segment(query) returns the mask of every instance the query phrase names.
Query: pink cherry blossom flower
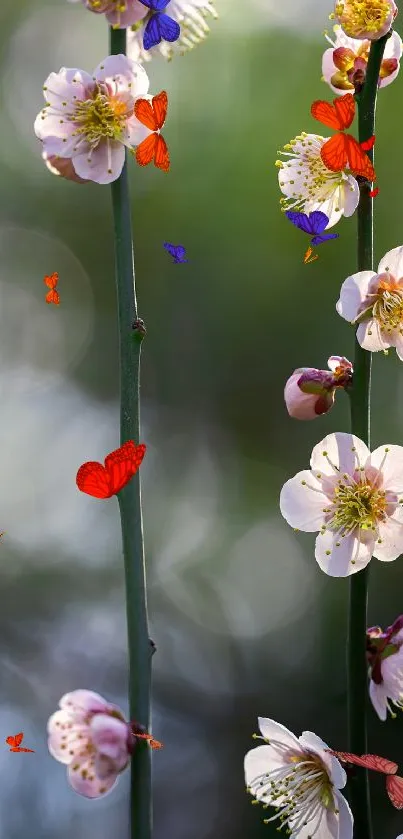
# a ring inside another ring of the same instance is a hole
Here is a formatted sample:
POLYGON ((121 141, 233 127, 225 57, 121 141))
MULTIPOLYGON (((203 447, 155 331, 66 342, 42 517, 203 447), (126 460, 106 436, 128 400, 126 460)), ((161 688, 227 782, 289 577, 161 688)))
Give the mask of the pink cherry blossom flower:
POLYGON ((148 61, 158 53, 170 61, 175 54, 183 54, 205 39, 210 30, 206 21, 207 17, 217 18, 218 16, 212 0, 171 0, 163 11, 179 24, 181 29, 179 38, 174 42, 170 43, 163 39, 161 43, 148 50, 143 49, 143 39, 144 27, 147 22, 146 18, 128 31, 128 46, 127 51, 130 58, 135 61, 141 62, 148 61))
POLYGON ((126 28, 135 24, 147 15, 149 11, 146 7, 137 0, 69 0, 69 2, 82 2, 87 9, 97 14, 105 14, 108 23, 115 28, 126 28))
POLYGON ((349 276, 342 285, 339 299, 336 305, 337 312, 348 321, 358 325, 356 336, 358 341, 363 348, 373 352, 395 347, 398 357, 403 361, 403 246, 399 246, 386 253, 379 263, 378 272, 362 271, 349 276))
POLYGON ((86 690, 76 690, 64 695, 59 702, 60 709, 51 716, 48 722, 48 747, 51 754, 55 759, 67 765, 68 780, 74 790, 81 795, 90 798, 100 797, 110 791, 117 781, 119 775, 126 767, 130 758, 130 728, 119 708, 109 703, 96 693, 86 690))
POLYGON ((346 35, 352 38, 363 40, 377 40, 387 33, 390 29, 398 10, 394 0, 359 0, 336 0, 334 13, 330 17, 338 21, 346 35))
POLYGON ((349 806, 340 791, 346 784, 346 774, 337 758, 330 753, 326 744, 314 733, 306 731, 298 738, 284 726, 268 718, 258 718, 262 738, 255 735, 255 739, 262 739, 266 743, 251 750, 245 756, 244 766, 246 787, 256 800, 276 809, 276 814, 265 820, 265 824, 278 821, 278 830, 285 826, 290 839, 307 839, 315 837, 322 839, 353 839, 353 817, 349 806))
POLYGON ((149 81, 143 66, 133 62, 123 55, 108 56, 97 68, 92 76, 82 70, 63 68, 57 73, 51 73, 45 82, 44 91, 46 104, 35 120, 35 133, 42 142, 44 153, 56 169, 55 158, 69 159, 78 178, 106 185, 119 177, 125 161, 125 147, 130 150, 151 133, 134 115, 134 104, 136 99, 148 93, 149 81))
POLYGON ((372 627, 367 630, 367 656, 370 677, 369 688, 370 699, 377 714, 382 721, 386 720, 388 710, 392 717, 396 717, 390 703, 398 708, 403 709, 403 615, 397 618, 392 625, 383 632, 380 627, 372 627))
POLYGON ((340 219, 342 215, 349 217, 354 213, 359 201, 359 187, 355 177, 347 171, 333 172, 326 167, 322 160, 320 150, 328 138, 304 132, 284 146, 284 150, 279 152, 286 160, 276 160, 276 165, 279 169, 279 187, 284 196, 280 201, 283 210, 295 210, 309 213, 318 209, 328 216, 329 222, 326 229, 333 227, 340 219))
MULTIPOLYGON (((326 39, 333 46, 324 52, 322 60, 322 69, 323 79, 335 93, 340 95, 360 89, 365 81, 370 45, 370 41, 350 38, 345 34, 339 25, 334 25, 335 38, 333 42, 326 32, 326 39)), ((397 32, 393 31, 386 44, 378 81, 378 87, 386 87, 398 76, 403 48, 402 40, 397 32)))
POLYGON ((308 532, 319 531, 315 546, 315 557, 321 569, 327 574, 334 577, 346 577, 361 570, 369 563, 372 555, 384 562, 395 560, 403 551, 403 447, 394 445, 381 446, 371 453, 365 444, 358 438, 350 434, 338 432, 329 435, 314 447, 310 461, 311 469, 302 471, 286 482, 282 489, 280 497, 280 510, 287 522, 294 528, 308 532))
POLYGON ((285 401, 288 412, 291 417, 302 420, 308 420, 313 419, 329 411, 334 404, 336 388, 346 388, 352 382, 352 364, 346 358, 338 356, 331 356, 328 360, 329 370, 321 370, 314 368, 297 368, 287 381, 284 392, 285 401))

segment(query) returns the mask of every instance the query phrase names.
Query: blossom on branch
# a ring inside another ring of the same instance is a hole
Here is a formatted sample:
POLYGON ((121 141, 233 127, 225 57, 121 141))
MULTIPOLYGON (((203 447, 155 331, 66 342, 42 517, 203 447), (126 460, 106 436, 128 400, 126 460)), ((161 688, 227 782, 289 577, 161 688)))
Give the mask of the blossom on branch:
POLYGON ((125 147, 131 150, 138 145, 152 132, 149 128, 139 122, 134 113, 134 106, 137 99, 147 94, 149 86, 149 79, 143 67, 131 61, 124 55, 108 56, 96 69, 93 76, 82 70, 64 67, 57 73, 51 73, 44 84, 45 106, 36 118, 34 128, 36 135, 42 142, 47 161, 61 173, 61 169, 66 165, 63 161, 69 160, 76 175, 83 180, 89 180, 102 184, 110 183, 119 177, 125 161, 125 147))
MULTIPOLYGON (((324 52, 322 60, 322 69, 323 79, 335 93, 341 95, 361 89, 365 81, 370 45, 369 39, 364 41, 348 37, 339 25, 332 27, 336 36, 333 42, 326 32, 326 39, 333 46, 324 52)), ((384 87, 390 84, 398 75, 403 48, 402 40, 397 32, 393 31, 386 43, 378 81, 378 87, 384 87)))
POLYGON ((327 229, 333 227, 343 215, 347 217, 352 216, 359 203, 359 186, 354 176, 345 170, 334 172, 327 168, 322 160, 321 149, 329 138, 303 132, 284 146, 284 150, 279 152, 285 159, 276 161, 276 165, 279 169, 279 187, 284 196, 280 201, 283 210, 295 210, 307 213, 318 210, 326 214, 329 219, 327 229))
POLYGON ((353 839, 353 817, 349 806, 340 791, 346 784, 346 774, 338 760, 330 753, 326 744, 314 733, 306 731, 298 738, 284 726, 268 718, 259 718, 259 726, 262 737, 255 735, 255 739, 262 739, 264 744, 251 750, 246 754, 244 763, 245 779, 248 791, 265 807, 273 807, 277 811, 272 817, 265 819, 265 823, 278 822, 278 830, 285 826, 290 839, 306 839, 317 836, 321 839, 353 839))
POLYGON ((206 20, 209 15, 213 18, 218 17, 213 0, 171 0, 164 10, 166 14, 180 25, 180 36, 174 43, 163 40, 157 45, 145 50, 143 44, 144 30, 149 18, 145 18, 128 30, 128 42, 127 51, 129 56, 132 60, 140 62, 147 61, 159 53, 165 58, 170 61, 175 54, 184 54, 207 37, 210 30, 206 20))
POLYGON ((347 36, 361 40, 377 40, 387 33, 390 29, 398 10, 394 0, 336 0, 334 14, 330 15, 330 19, 336 19, 347 36))
POLYGON ((369 693, 372 704, 381 721, 386 721, 388 710, 392 717, 397 717, 390 704, 398 708, 403 708, 403 616, 399 616, 384 632, 379 626, 368 628, 367 633, 367 658, 370 678, 369 687, 369 693))
POLYGON ((126 767, 130 759, 129 742, 129 727, 120 709, 116 706, 109 703, 96 693, 86 690, 76 690, 64 695, 59 702, 60 709, 51 716, 48 722, 48 747, 51 754, 56 760, 67 765, 67 772, 69 783, 76 792, 88 798, 94 798, 102 796, 109 792, 116 783, 119 775, 126 767))
POLYGON ((331 356, 328 360, 329 371, 306 367, 296 369, 287 381, 284 392, 284 397, 288 413, 291 417, 302 420, 308 420, 313 419, 329 411, 334 404, 336 388, 346 388, 351 384, 353 368, 351 363, 345 357, 331 356))
POLYGON ((399 246, 386 253, 379 263, 377 273, 368 270, 358 272, 350 276, 344 281, 336 307, 337 312, 345 319, 358 326, 356 336, 359 343, 363 348, 371 352, 386 351, 391 347, 395 347, 399 359, 403 361, 403 246, 399 246))
POLYGON ((126 28, 135 24, 147 15, 148 11, 139 0, 68 0, 73 3, 82 2, 87 9, 97 14, 105 14, 107 22, 115 28, 126 28))
POLYGON ((315 546, 315 558, 322 570, 332 577, 346 577, 361 570, 369 563, 373 555, 378 559, 386 562, 395 560, 403 551, 403 447, 394 445, 381 446, 371 453, 365 444, 354 435, 339 432, 329 435, 314 447, 310 463, 311 469, 302 471, 286 482, 282 489, 280 497, 280 510, 287 522, 296 529, 311 532, 319 531, 315 546))

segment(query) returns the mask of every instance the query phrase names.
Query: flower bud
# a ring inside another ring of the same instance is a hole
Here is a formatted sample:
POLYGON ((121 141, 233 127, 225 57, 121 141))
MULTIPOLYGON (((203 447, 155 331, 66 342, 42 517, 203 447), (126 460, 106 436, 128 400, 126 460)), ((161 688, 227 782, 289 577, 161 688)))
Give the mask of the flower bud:
POLYGON ((330 16, 338 22, 347 36, 360 40, 377 40, 387 33, 390 29, 398 10, 394 0, 336 0, 334 14, 330 16))
POLYGON ((336 387, 346 387, 352 380, 352 365, 346 358, 338 356, 331 356, 328 361, 329 370, 321 370, 314 368, 297 368, 286 382, 284 393, 285 402, 289 415, 294 418, 302 420, 309 420, 329 411, 334 403, 336 387))

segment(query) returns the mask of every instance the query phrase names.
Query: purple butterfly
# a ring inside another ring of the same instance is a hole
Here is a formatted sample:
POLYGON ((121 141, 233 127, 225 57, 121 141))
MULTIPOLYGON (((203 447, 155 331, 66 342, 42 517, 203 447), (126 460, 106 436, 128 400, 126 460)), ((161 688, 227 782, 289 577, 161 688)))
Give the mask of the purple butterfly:
POLYGON ((285 215, 295 226, 312 236, 311 241, 312 246, 316 246, 328 240, 338 238, 340 234, 323 234, 329 221, 328 215, 320 211, 314 211, 308 214, 300 212, 286 211, 285 215))
POLYGON ((164 247, 170 254, 174 259, 174 263, 186 263, 190 260, 185 259, 184 257, 186 253, 186 249, 181 245, 176 246, 170 243, 166 242, 163 245, 164 247))
POLYGON ((172 18, 168 15, 163 13, 163 11, 171 0, 141 0, 139 1, 153 12, 145 28, 143 39, 143 46, 146 51, 152 47, 160 43, 162 39, 170 42, 174 42, 179 38, 180 32, 180 25, 172 18))

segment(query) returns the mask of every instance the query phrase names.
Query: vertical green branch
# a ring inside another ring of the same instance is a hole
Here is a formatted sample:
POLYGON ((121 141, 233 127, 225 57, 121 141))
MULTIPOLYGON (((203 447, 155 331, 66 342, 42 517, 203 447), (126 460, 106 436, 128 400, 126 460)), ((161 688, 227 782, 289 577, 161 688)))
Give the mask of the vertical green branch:
MULTIPOLYGON (((140 477, 138 472, 119 495, 125 573, 129 668, 129 695, 130 717, 150 731, 151 660, 152 650, 148 630, 140 477)), ((126 162, 119 178, 111 184, 115 242, 116 282, 118 313, 120 368, 120 428, 121 444, 131 439, 138 444, 140 436, 140 417, 139 390, 141 342, 144 331, 133 324, 138 319, 135 282, 129 188, 126 162)), ((151 749, 145 741, 137 741, 131 763, 131 777, 130 804, 131 822, 130 839, 152 839, 151 749)), ((126 30, 110 28, 110 54, 126 53, 126 30)))
MULTIPOLYGON (((348 699, 349 751, 360 755, 367 752, 367 734, 366 719, 367 697, 366 629, 367 625, 367 602, 369 570, 369 566, 350 578, 349 624, 348 633, 348 699)), ((351 420, 352 432, 370 446, 370 398, 371 376, 371 353, 363 349, 355 340, 354 378, 351 399, 351 420)), ((359 128, 359 142, 366 140, 374 134, 377 85, 381 63, 388 35, 371 43, 365 83, 361 93, 357 95, 359 128)), ((373 200, 370 195, 371 186, 367 181, 360 184, 360 199, 358 209, 358 271, 373 270, 373 200)), ((366 769, 354 774, 349 783, 350 802, 354 818, 354 839, 372 839, 372 830, 368 775, 366 769)), ((369 154, 373 160, 373 150, 369 154)))

